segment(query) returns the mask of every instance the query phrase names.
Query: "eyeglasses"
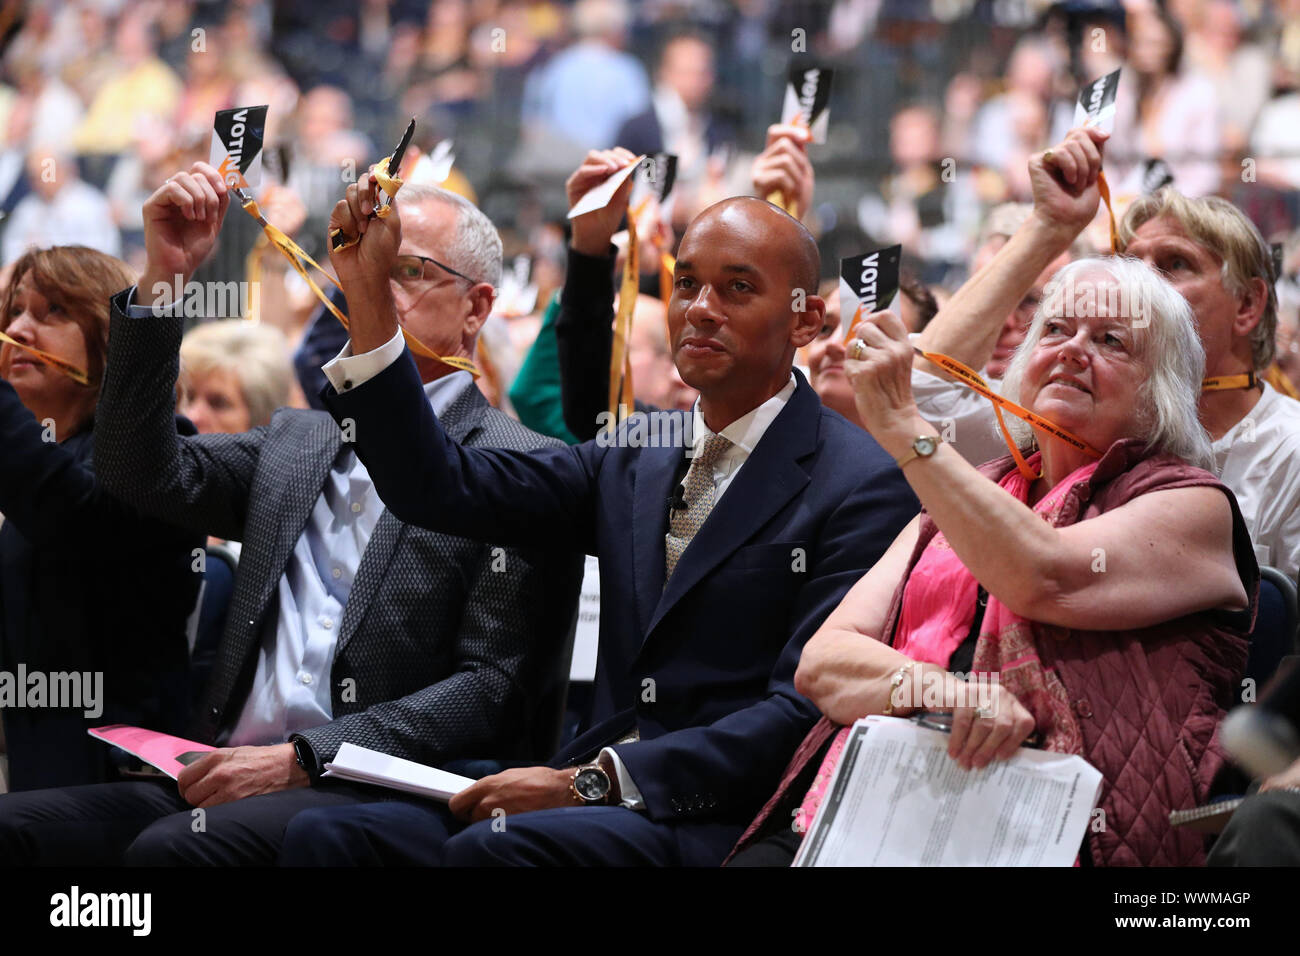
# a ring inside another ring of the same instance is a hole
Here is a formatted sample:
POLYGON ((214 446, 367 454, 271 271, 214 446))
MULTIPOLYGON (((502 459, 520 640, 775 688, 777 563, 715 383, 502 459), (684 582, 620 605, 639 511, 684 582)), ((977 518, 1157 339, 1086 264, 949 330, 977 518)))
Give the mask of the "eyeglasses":
POLYGON ((463 279, 472 285, 479 284, 476 280, 431 257, 412 255, 399 255, 390 271, 390 279, 403 284, 410 284, 424 280, 425 263, 430 263, 458 278, 463 279))

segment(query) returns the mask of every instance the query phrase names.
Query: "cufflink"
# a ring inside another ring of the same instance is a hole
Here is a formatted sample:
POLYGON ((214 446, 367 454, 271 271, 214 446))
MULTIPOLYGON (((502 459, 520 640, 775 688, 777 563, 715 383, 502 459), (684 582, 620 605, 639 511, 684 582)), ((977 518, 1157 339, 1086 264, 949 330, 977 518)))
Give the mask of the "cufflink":
POLYGON ((343 383, 343 387, 344 391, 352 389, 353 383, 351 379, 345 379, 343 383))

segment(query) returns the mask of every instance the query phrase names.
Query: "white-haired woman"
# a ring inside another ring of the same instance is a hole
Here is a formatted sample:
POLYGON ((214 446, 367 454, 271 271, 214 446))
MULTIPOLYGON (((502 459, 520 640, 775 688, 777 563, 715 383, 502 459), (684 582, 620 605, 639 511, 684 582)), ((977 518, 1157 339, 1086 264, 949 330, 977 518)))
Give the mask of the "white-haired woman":
POLYGON ((848 371, 864 426, 899 463, 925 509, 828 618, 804 649, 795 684, 827 715, 795 756, 780 789, 742 841, 740 863, 788 862, 799 839, 788 824, 795 806, 805 823, 820 799, 829 768, 845 735, 835 728, 870 714, 910 715, 926 702, 919 689, 943 687, 943 709, 954 712, 949 754, 967 769, 1010 757, 1031 734, 1048 750, 1081 754, 1102 772, 1106 828, 1090 835, 1080 860, 1100 864, 1194 864, 1204 860, 1201 838, 1171 828, 1167 813, 1204 802, 1222 758, 1213 737, 1244 665, 1259 575, 1246 530, 1231 492, 1200 466, 1209 460, 1209 440, 1196 419, 1204 356, 1187 303, 1161 277, 1136 259, 1089 259, 1069 265, 1054 278, 1003 383, 1008 396, 1056 427, 1020 429, 1029 476, 1008 457, 973 468, 918 414, 909 388, 912 351, 903 325, 892 313, 872 316, 849 347, 848 371), (998 676, 989 698, 959 694, 955 671, 998 676))

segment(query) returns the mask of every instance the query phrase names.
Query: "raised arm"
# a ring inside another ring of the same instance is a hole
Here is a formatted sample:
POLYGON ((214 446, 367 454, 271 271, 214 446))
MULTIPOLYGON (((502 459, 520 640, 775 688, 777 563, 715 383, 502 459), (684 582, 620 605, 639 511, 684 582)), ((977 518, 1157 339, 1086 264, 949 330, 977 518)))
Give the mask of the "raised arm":
MULTIPOLYGON (((598 415, 607 410, 610 356, 613 348, 614 284, 614 249, 611 240, 626 212, 634 178, 630 176, 605 207, 572 219, 572 234, 565 284, 555 328, 560 368, 562 405, 566 427, 581 441, 593 438, 599 430, 598 415)), ((586 193, 636 158, 627 149, 591 151, 565 184, 570 208, 586 193)))
POLYGON ((751 180, 755 195, 764 199, 778 191, 787 201, 794 203, 796 217, 807 216, 814 195, 815 177, 811 162, 807 155, 807 147, 810 137, 808 130, 800 126, 774 124, 767 129, 765 150, 756 157, 751 166, 751 180))
POLYGON ((414 362, 402 344, 389 275, 401 241, 400 195, 391 205, 388 217, 366 219, 376 200, 374 179, 370 174, 348 187, 347 198, 336 205, 329 227, 360 238, 354 245, 330 253, 349 304, 351 360, 369 357, 379 369, 372 377, 347 378, 335 373, 323 399, 368 470, 382 501, 399 519, 423 528, 507 545, 547 547, 564 540, 575 548, 594 554, 593 492, 596 472, 605 450, 592 444, 525 453, 501 449, 465 448, 447 435, 430 406, 414 362))
POLYGON ((175 394, 183 321, 172 300, 176 286, 183 288, 211 249, 229 201, 225 186, 215 169, 205 163, 196 163, 189 172, 175 174, 151 196, 144 206, 145 236, 148 263, 139 285, 113 297, 107 364, 97 412, 95 470, 109 492, 147 513, 200 532, 241 541, 248 494, 265 428, 239 435, 178 436, 174 421, 175 394))
MULTIPOLYGON (((925 350, 945 354, 978 371, 988 362, 1006 318, 1020 303, 1044 269, 1068 249, 1075 238, 1095 217, 1099 202, 1096 180, 1107 135, 1094 128, 1073 130, 1062 143, 1053 148, 1050 164, 1044 161, 1045 152, 1031 155, 1029 167, 1034 199, 1034 212, 989 262, 965 282, 921 333, 918 345, 925 350)), ((930 362, 916 355, 915 368, 935 374, 944 374, 930 362)))
MULTIPOLYGON (((1150 492, 1104 514, 1063 528, 1053 528, 1027 506, 982 475, 953 449, 943 444, 932 457, 906 466, 905 477, 962 562, 985 588, 1015 613, 1046 624, 1102 630, 1142 628, 1202 610, 1245 607, 1246 597, 1232 553, 1232 516, 1229 501, 1215 488, 1191 487, 1150 492), (1096 571, 1098 554, 1104 554, 1105 573, 1096 571)), ((846 363, 865 427, 891 455, 904 456, 916 435, 934 433, 917 412, 910 393, 911 349, 903 323, 890 313, 877 313, 861 326, 861 337, 870 347, 864 361, 846 363)))

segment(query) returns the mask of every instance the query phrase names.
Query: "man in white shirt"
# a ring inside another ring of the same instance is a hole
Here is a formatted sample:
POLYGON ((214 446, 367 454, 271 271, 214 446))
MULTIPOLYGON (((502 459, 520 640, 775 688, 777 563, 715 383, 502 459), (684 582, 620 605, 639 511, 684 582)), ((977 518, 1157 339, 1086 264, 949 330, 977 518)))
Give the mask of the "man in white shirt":
POLYGON ((76 244, 96 249, 109 255, 118 256, 121 252, 121 237, 113 219, 109 202, 99 190, 79 179, 75 158, 62 147, 37 147, 27 156, 27 177, 33 191, 18 203, 4 229, 3 262, 10 264, 29 248, 76 244))

